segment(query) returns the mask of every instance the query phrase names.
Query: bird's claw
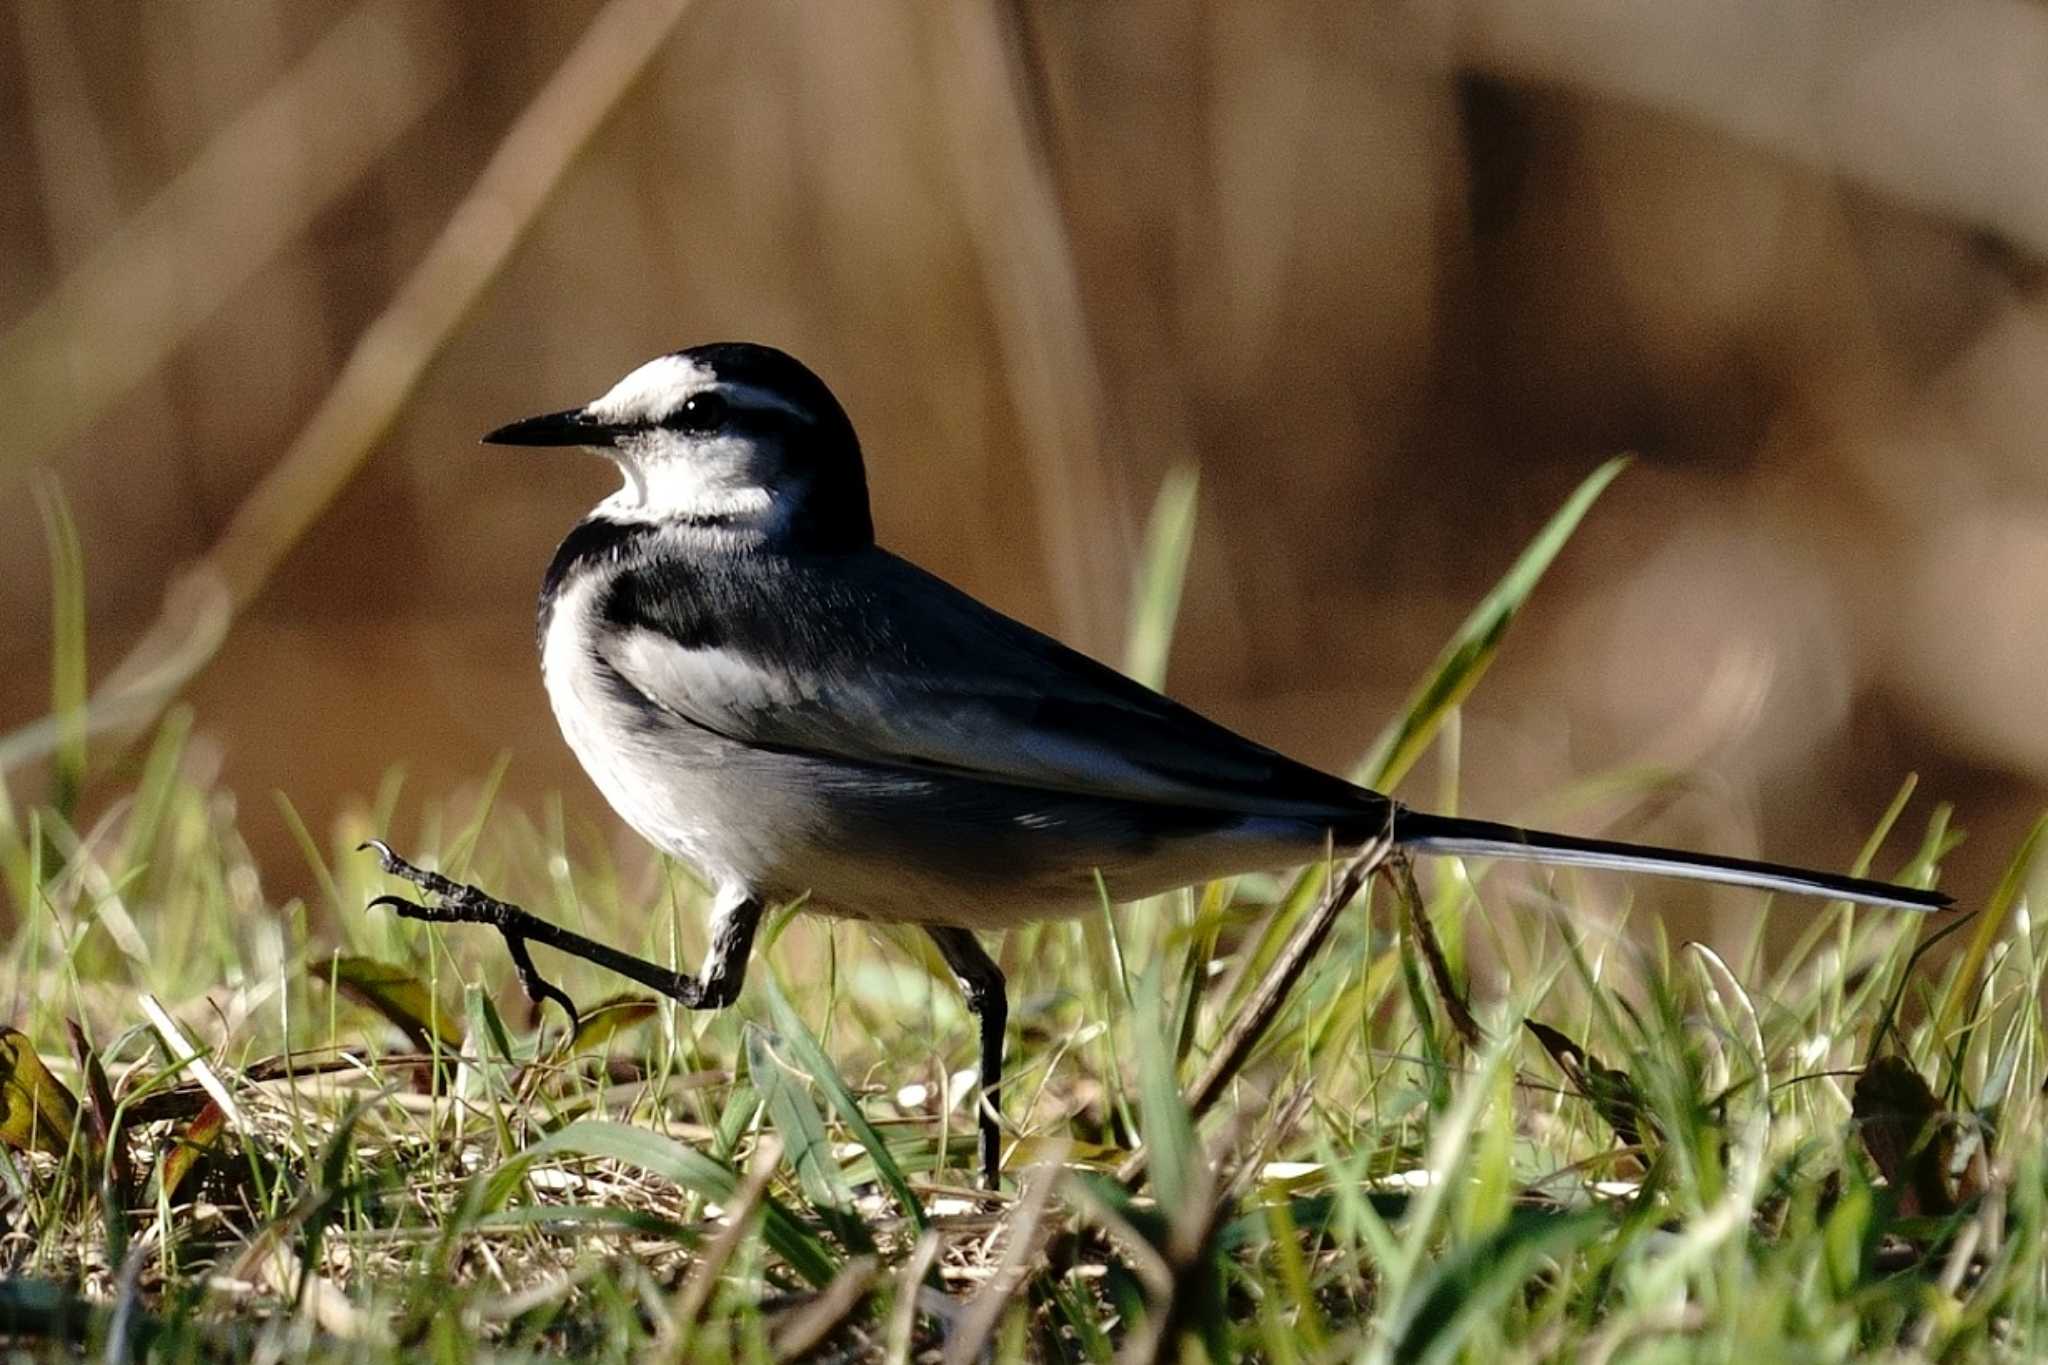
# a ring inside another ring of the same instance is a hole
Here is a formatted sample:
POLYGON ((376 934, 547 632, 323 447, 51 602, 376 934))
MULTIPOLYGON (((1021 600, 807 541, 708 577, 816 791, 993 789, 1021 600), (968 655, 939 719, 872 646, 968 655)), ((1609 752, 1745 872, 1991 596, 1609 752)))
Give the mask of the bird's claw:
POLYGON ((380 839, 370 838, 358 846, 358 851, 372 851, 377 858, 384 873, 416 885, 438 896, 448 897, 458 891, 465 891, 474 896, 482 896, 475 889, 456 883, 437 872, 420 867, 395 852, 389 844, 380 839))
POLYGON ((504 938, 509 953, 521 978, 522 986, 537 1014, 540 1006, 547 1000, 552 1000, 560 1006, 568 1016, 570 1029, 569 1037, 572 1041, 581 1028, 580 1012, 569 995, 542 976, 532 959, 524 938, 512 933, 505 933, 504 938))
POLYGON ((572 1033, 580 1026, 580 1013, 569 995, 541 975, 528 950, 521 926, 541 924, 521 909, 471 886, 419 867, 396 853, 386 841, 369 837, 357 849, 375 853, 385 874, 412 883, 439 904, 425 904, 392 893, 372 897, 366 908, 388 908, 405 918, 431 923, 472 923, 499 929, 529 1000, 536 1008, 552 999, 569 1017, 572 1033))
POLYGON ((404 880, 416 882, 424 875, 423 871, 400 855, 385 841, 374 837, 366 839, 358 845, 357 852, 371 851, 376 856, 384 873, 404 880))

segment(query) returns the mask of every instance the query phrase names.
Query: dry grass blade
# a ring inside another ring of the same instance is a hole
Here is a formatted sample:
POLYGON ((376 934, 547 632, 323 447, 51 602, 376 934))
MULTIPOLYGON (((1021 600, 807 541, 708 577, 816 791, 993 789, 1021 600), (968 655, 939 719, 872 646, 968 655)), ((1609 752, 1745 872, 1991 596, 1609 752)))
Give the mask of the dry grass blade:
POLYGON ((1903 5, 1868 12, 1808 1, 1752 0, 1717 6, 1615 6, 1581 0, 1482 0, 1443 10, 1449 59, 1523 83, 1565 89, 1698 122, 1926 210, 2002 234, 2038 253, 2048 252, 2048 98, 2035 79, 2041 54, 2048 46, 2048 18, 2037 5, 1998 0, 1948 12, 1903 5))
POLYGON ((770 1326, 770 1345, 775 1359, 782 1361, 801 1359, 833 1333, 861 1305, 880 1270, 879 1258, 868 1255, 852 1258, 827 1287, 805 1303, 779 1314, 770 1326))
POLYGON ((1172 1271, 1161 1251, 1134 1226, 1121 1210, 1082 1180, 1069 1179, 1064 1196, 1080 1215, 1097 1225, 1123 1255, 1128 1269, 1143 1288, 1149 1300, 1156 1303, 1165 1301, 1172 1291, 1172 1271))
POLYGON ((305 1272, 290 1245, 291 1226, 264 1228, 240 1254, 229 1277, 211 1282, 213 1289, 246 1294, 259 1291, 270 1298, 296 1303, 306 1319, 337 1338, 374 1345, 387 1345, 390 1339, 384 1322, 354 1305, 345 1290, 327 1275, 305 1272))
POLYGON ((316 413, 278 465, 241 506, 208 559, 225 577, 238 607, 263 583, 270 570, 340 488, 371 444, 386 429, 427 364, 504 262, 586 141, 639 74, 687 8, 690 0, 611 0, 508 133, 413 273, 363 335, 316 413))
POLYGON ((248 495, 207 554, 171 584, 164 614, 109 677, 94 705, 114 707, 128 726, 146 725, 174 689, 211 654, 187 649, 190 633, 181 620, 194 599, 219 599, 231 613, 245 605, 356 470, 396 416, 426 367, 506 260, 586 141, 651 59, 688 6, 690 0, 611 0, 507 134, 420 263, 360 339, 320 404, 278 463, 248 495), (186 661, 182 675, 162 666, 173 655, 186 661))
POLYGON ((706 1247, 676 1297, 673 1309, 673 1322, 685 1333, 698 1321, 709 1302, 718 1279, 737 1248, 750 1234, 764 1193, 782 1157, 780 1140, 767 1134, 755 1149, 739 1192, 725 1212, 725 1224, 706 1247))
POLYGON ((934 35, 932 68, 962 206, 982 269, 1012 402, 1029 448, 1028 472, 1034 484, 1064 639, 1097 656, 1111 656, 1120 640, 1120 606, 1105 585, 1130 583, 1128 529, 1117 516, 1108 464, 1096 455, 1102 439, 1101 386, 1058 194, 1029 107, 1025 83, 1031 77, 1006 26, 1013 15, 991 0, 966 0, 927 11, 934 35))
POLYGON ((246 1133, 249 1126, 235 1098, 202 1053, 186 1037, 180 1027, 154 996, 145 993, 140 999, 141 1009, 172 1058, 185 1067, 238 1133, 246 1133))
POLYGON ((884 1357, 885 1365, 907 1365, 914 1340, 918 1305, 924 1283, 942 1247, 940 1235, 928 1227, 917 1241, 899 1273, 895 1298, 888 1321, 884 1357))
POLYGON ((1700 1332, 1706 1323, 1706 1314, 1694 1304, 1674 1304, 1617 1321, 1594 1335, 1587 1343, 1581 1358, 1585 1365, 1606 1365, 1622 1347, 1640 1344, 1647 1338, 1666 1336, 1686 1336, 1700 1332))
MULTIPOLYGON (((1308 917, 1285 946, 1212 1055, 1209 1064, 1186 1098, 1191 1118, 1198 1118, 1213 1106, 1283 1004, 1343 910, 1350 905, 1373 872, 1388 858, 1394 846, 1383 838, 1368 845, 1343 866, 1338 876, 1328 885, 1315 911, 1308 917)), ((1117 1171, 1117 1179, 1133 1190, 1143 1185, 1148 1169, 1148 1151, 1140 1149, 1127 1158, 1117 1171)))
POLYGON ((260 270, 370 168, 445 91, 454 73, 453 55, 444 32, 402 0, 370 0, 344 16, 280 82, 223 130, 181 174, 106 240, 0 341, 0 408, 9 413, 9 435, 0 464, 25 464, 82 433, 114 400, 157 367, 212 310, 260 270))
POLYGON ((944 1346, 943 1365, 965 1365, 981 1356, 1004 1311, 1029 1276, 1040 1254, 1038 1227, 1060 1177, 1059 1160, 1049 1158, 1024 1176, 1022 1193, 1001 1227, 1006 1243, 1002 1258, 994 1273, 967 1306, 944 1346))
POLYGON ((1405 921, 1428 967, 1442 1003, 1454 1026, 1468 1046, 1477 1047, 1484 1041, 1484 1035, 1459 991, 1440 943, 1427 913, 1426 906, 1413 872, 1412 859, 1397 849, 1390 855, 1389 860, 1403 906, 1405 921))

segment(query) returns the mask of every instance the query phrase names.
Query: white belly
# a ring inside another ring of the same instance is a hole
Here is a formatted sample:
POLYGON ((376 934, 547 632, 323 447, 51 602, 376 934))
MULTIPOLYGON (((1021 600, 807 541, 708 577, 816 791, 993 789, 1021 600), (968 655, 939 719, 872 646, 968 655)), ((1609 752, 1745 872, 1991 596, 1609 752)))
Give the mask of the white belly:
POLYGON ((586 581, 566 588, 558 597, 542 649, 542 676, 559 728, 584 769, 615 811, 637 832, 662 851, 688 862, 716 887, 748 882, 751 869, 738 866, 728 840, 721 839, 712 797, 701 777, 671 746, 650 743, 627 704, 609 693, 591 652, 591 614, 597 585, 586 581))

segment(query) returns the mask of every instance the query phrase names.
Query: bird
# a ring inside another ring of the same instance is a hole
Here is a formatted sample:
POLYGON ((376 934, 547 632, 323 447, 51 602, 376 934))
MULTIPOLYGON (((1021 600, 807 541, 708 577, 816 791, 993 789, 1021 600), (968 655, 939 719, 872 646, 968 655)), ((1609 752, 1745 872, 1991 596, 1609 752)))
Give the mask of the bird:
POLYGON ((984 1182, 995 1188, 1000 1168, 999 1092, 1008 1009, 1005 977, 978 935, 1088 910, 1222 877, 1314 863, 1331 847, 1384 838, 1413 853, 1481 857, 1683 878, 1915 911, 1949 905, 1941 892, 1773 863, 1570 835, 1418 810, 1247 738, 997 610, 876 543, 861 444, 845 409, 822 380, 794 357, 766 345, 730 341, 683 349, 642 363, 592 402, 499 426, 481 439, 500 446, 584 448, 611 460, 623 481, 563 538, 541 581, 536 628, 545 690, 566 743, 616 813, 654 847, 692 867, 711 892, 707 953, 697 973, 671 972, 664 988, 687 1008, 720 1009, 737 999, 763 909, 792 902, 828 915, 921 927, 956 978, 980 1032, 979 1154, 984 1182))

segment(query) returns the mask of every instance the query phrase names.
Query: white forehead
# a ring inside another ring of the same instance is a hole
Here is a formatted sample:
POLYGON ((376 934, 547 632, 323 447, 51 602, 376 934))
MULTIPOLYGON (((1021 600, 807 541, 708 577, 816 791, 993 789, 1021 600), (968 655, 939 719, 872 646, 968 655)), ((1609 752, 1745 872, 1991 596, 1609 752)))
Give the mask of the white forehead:
POLYGON ((589 404, 586 410, 600 421, 611 423, 657 420, 674 412, 688 396, 715 383, 715 377, 710 369, 682 355, 666 355, 650 361, 631 371, 602 396, 589 404))
POLYGON ((680 354, 671 354, 653 359, 630 372, 599 398, 587 405, 585 411, 602 423, 623 425, 660 421, 674 414, 691 395, 710 389, 717 388, 735 406, 758 410, 779 410, 807 423, 815 421, 817 415, 780 393, 746 383, 721 382, 711 368, 680 354))

